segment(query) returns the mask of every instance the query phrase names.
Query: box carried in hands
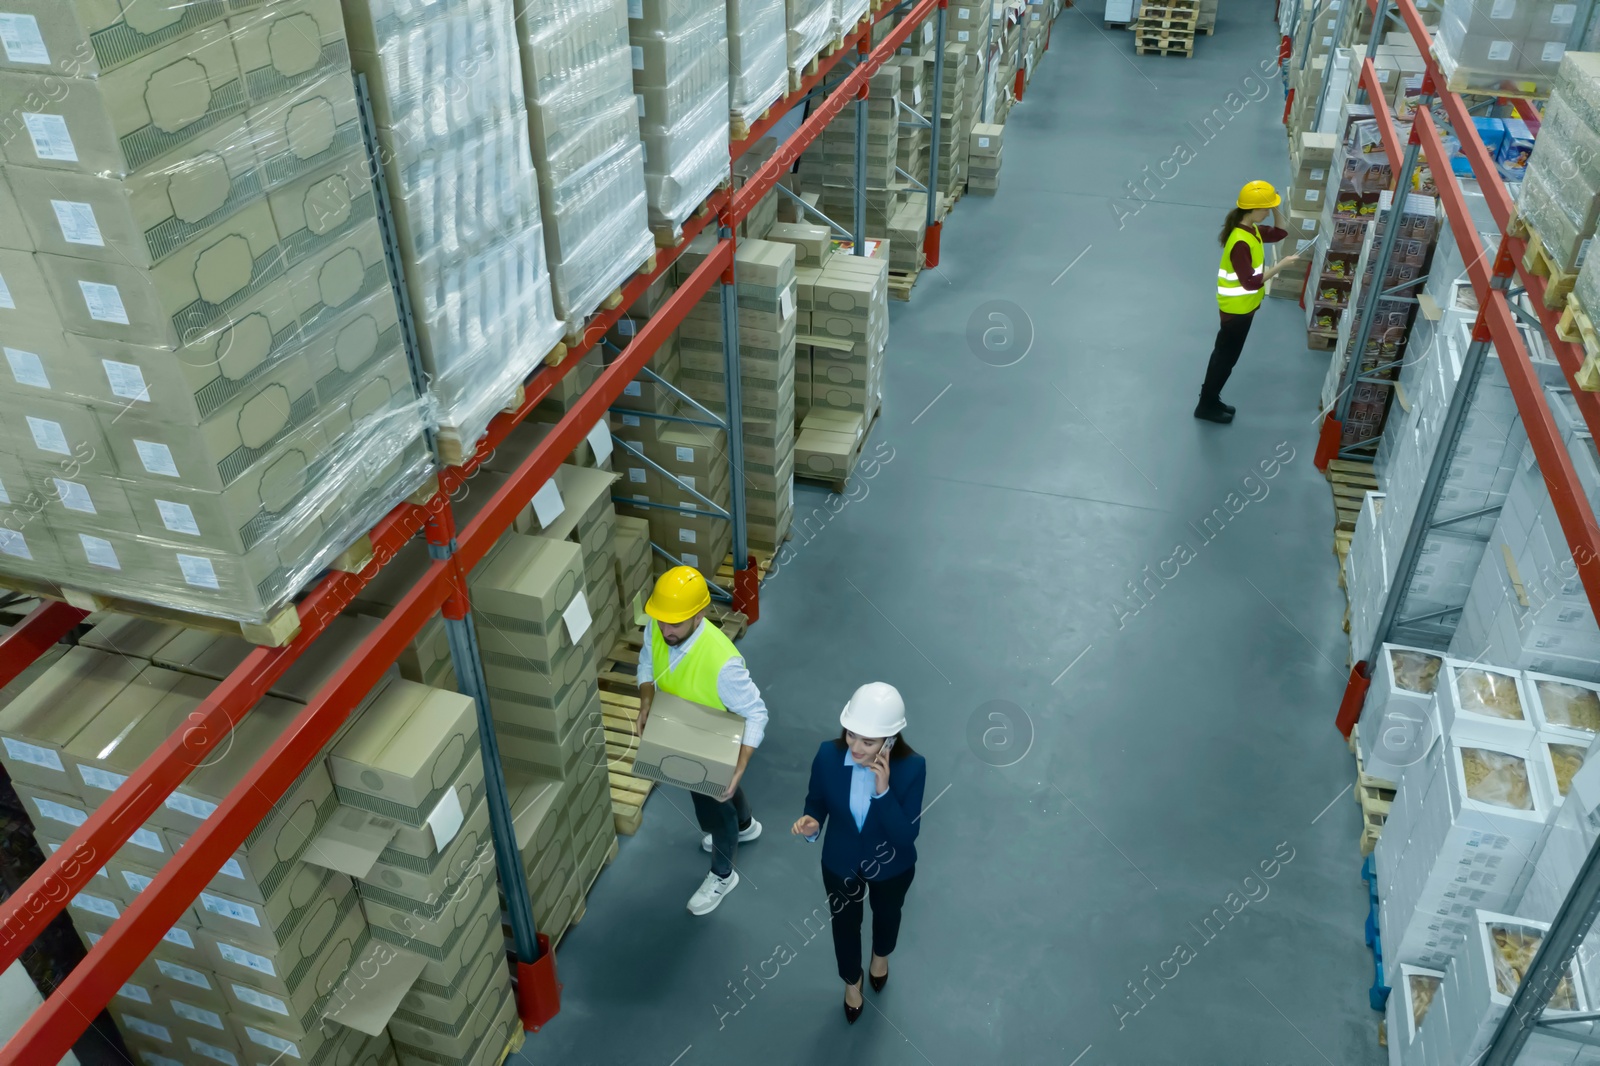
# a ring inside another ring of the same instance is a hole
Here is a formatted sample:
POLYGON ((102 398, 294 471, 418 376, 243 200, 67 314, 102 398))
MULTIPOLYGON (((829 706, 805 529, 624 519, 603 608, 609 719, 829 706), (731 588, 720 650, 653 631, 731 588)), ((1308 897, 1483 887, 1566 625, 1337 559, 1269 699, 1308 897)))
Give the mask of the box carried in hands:
POLYGON ((680 787, 720 798, 731 783, 737 765, 745 724, 742 718, 730 712, 716 710, 658 690, 654 698, 636 756, 633 772, 638 777, 680 787))

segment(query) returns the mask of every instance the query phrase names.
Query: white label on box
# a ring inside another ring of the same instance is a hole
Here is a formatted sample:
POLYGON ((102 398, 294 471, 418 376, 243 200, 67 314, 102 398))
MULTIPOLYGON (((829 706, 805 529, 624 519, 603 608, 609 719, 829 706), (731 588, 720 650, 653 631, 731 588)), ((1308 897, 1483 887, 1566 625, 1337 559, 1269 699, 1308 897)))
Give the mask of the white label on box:
MULTIPOLYGON (((681 485, 692 491, 697 489, 696 479, 694 476, 686 475, 679 475, 677 479, 681 485)), ((696 504, 692 502, 686 502, 684 506, 692 508, 696 507, 696 504)))
POLYGON ((584 591, 580 589, 569 606, 563 612, 563 619, 574 645, 581 641, 591 626, 593 620, 584 591))
POLYGON ((33 797, 34 804, 42 817, 76 827, 82 825, 87 819, 87 814, 82 810, 41 798, 33 797))
POLYGON ((1301 223, 1303 231, 1311 232, 1315 230, 1317 225, 1317 219, 1303 219, 1301 223))
POLYGON ((140 893, 152 883, 152 878, 130 871, 124 870, 123 875, 124 881, 133 892, 140 893))
POLYGON ((237 859, 231 858, 221 867, 220 872, 225 875, 240 880, 244 880, 245 876, 242 868, 237 859))
MULTIPOLYGON (((93 876, 98 877, 110 882, 111 878, 109 873, 103 867, 95 872, 93 876)), ((52 856, 58 851, 62 845, 53 843, 46 844, 52 856)))
POLYGON ((103 791, 114 792, 127 780, 125 776, 84 764, 79 764, 79 773, 86 785, 103 791))
POLYGON ((1549 42, 1544 45, 1541 55, 1542 62, 1555 63, 1560 61, 1564 55, 1567 46, 1561 42, 1549 42))
POLYGON ((558 486, 553 478, 545 483, 532 499, 532 506, 541 528, 547 529, 565 512, 565 506, 558 486))
POLYGON ((0 483, 0 504, 11 504, 12 500, 3 483, 0 483))
POLYGON ((31 15, 11 13, 0 13, 0 47, 3 47, 8 61, 15 64, 50 65, 50 58, 35 18, 31 15))
POLYGON ((613 445, 608 423, 604 417, 585 436, 594 454, 596 464, 603 464, 609 459, 613 452, 613 445))
POLYGON ((642 46, 635 45, 631 46, 632 62, 632 68, 635 70, 644 70, 644 54, 642 46))
POLYGON ((170 809, 185 814, 202 821, 210 817, 217 809, 218 805, 190 796, 176 792, 168 796, 164 803, 170 809))
POLYGON ((49 749, 6 737, 3 742, 8 756, 13 760, 48 768, 60 772, 64 772, 64 767, 57 753, 49 749))
POLYGON ((1576 265, 1581 266, 1586 258, 1587 253, 1592 242, 1593 238, 1587 238, 1582 241, 1576 261, 1576 265))
POLYGON ((125 325, 131 324, 119 291, 115 285, 96 283, 81 280, 78 282, 89 316, 96 321, 125 325))
POLYGON ((1514 17, 1516 10, 1516 0, 1494 0, 1491 5, 1490 18, 1497 20, 1508 19, 1514 17))
POLYGON ((185 582, 191 586, 219 590, 220 583, 211 560, 205 557, 176 553, 176 559, 185 582))
MULTIPOLYGON (((169 1000, 174 1013, 186 1020, 211 1027, 220 1030, 224 1028, 222 1020, 216 1013, 199 1008, 179 1000, 169 1000)), ((196 973, 197 977, 202 976, 196 973)))
POLYGON ((450 788, 430 813, 427 820, 434 839, 436 851, 442 851, 455 837, 464 822, 464 814, 457 789, 450 788))
MULTIPOLYGON (((164 975, 186 984, 203 989, 210 990, 212 987, 206 975, 196 970, 163 960, 157 960, 156 964, 159 971, 164 975)), ((149 878, 144 878, 145 885, 149 884, 149 878)), ((143 891, 142 887, 135 891, 143 891)))
POLYGON ((629 19, 641 19, 644 17, 643 10, 643 0, 628 0, 629 19))
POLYGON ((67 162, 78 162, 78 156, 65 120, 62 116, 51 114, 25 113, 22 117, 30 135, 36 156, 40 159, 67 162))
POLYGON ((1310 202, 1317 202, 1320 198, 1320 190, 1316 189, 1305 190, 1305 199, 1310 202))
POLYGON ((792 317, 795 311, 795 302, 793 293, 789 288, 785 288, 780 293, 779 301, 780 307, 780 317, 785 318, 792 317))
POLYGON ((244 1031, 250 1041, 284 1055, 299 1059, 301 1055, 297 1046, 284 1038, 247 1026, 243 1026, 244 1031))
POLYGON ((47 389, 52 387, 38 355, 28 351, 6 347, 4 352, 12 374, 18 384, 47 389))
POLYGON ((102 360, 112 394, 118 397, 148 403, 151 399, 147 385, 140 369, 137 365, 108 360, 102 360))
POLYGON ((3 276, 0 276, 0 308, 14 310, 16 305, 3 276))
POLYGON ((142 986, 129 983, 122 986, 117 995, 147 1005, 151 1004, 151 997, 149 991, 142 986))
POLYGON ((912 94, 913 98, 913 103, 916 105, 920 105, 922 101, 922 89, 920 85, 914 85, 912 94))
POLYGON ((259 928, 261 924, 256 910, 252 907, 222 898, 202 891, 200 898, 203 908, 208 912, 245 923, 259 928))
POLYGON ((683 553, 681 557, 683 564, 697 569, 699 565, 699 559, 697 554, 693 553, 683 553))
POLYGON ((269 976, 277 977, 277 972, 270 959, 225 942, 217 941, 218 953, 228 962, 251 969, 269 976))
POLYGON ((695 462, 695 449, 691 447, 681 446, 675 446, 675 455, 678 462, 695 462))
POLYGON ((957 17, 964 20, 971 18, 970 8, 958 7, 957 10, 957 17))
POLYGON ((628 472, 630 483, 642 484, 647 483, 648 475, 647 469, 643 468, 629 468, 628 472))
POLYGON ((226 1066, 239 1066, 237 1057, 230 1051, 209 1044, 194 1037, 188 1037, 187 1042, 191 1049, 198 1054, 222 1063, 226 1066))
POLYGON ((1313 181, 1324 181, 1326 177, 1326 169, 1315 168, 1310 171, 1310 179, 1313 181))
POLYGON ((92 565, 108 569, 122 570, 122 568, 113 546, 109 541, 102 538, 80 533, 80 539, 87 561, 92 565))
POLYGON ((135 439, 134 444, 142 464, 148 473, 172 477, 180 477, 179 472, 170 449, 165 444, 135 439))
POLYGON ((81 484, 53 477, 52 481, 58 498, 67 509, 89 514, 97 513, 87 489, 81 484))
POLYGON ((70 456, 71 451, 66 439, 63 428, 58 422, 26 416, 35 445, 42 450, 70 456))
POLYGON ((1380 84, 1386 84, 1389 79, 1389 76, 1391 72, 1389 69, 1384 69, 1376 71, 1377 79, 1380 84))
POLYGON ((636 109, 638 117, 644 117, 646 113, 646 105, 645 98, 641 95, 635 94, 636 104, 636 109))
POLYGON ((978 146, 981 148, 986 148, 990 146, 991 142, 991 138, 986 136, 978 136, 978 146))
POLYGON ((163 940, 176 944, 187 949, 193 950, 195 946, 193 939, 187 931, 175 925, 163 936, 163 940))
POLYGON ((1550 21, 1552 25, 1570 25, 1574 22, 1577 8, 1577 4, 1554 4, 1551 9, 1550 21))
MULTIPOLYGON (((132 844, 158 854, 165 854, 165 848, 159 836, 149 829, 140 828, 128 839, 132 844)), ((192 942, 184 945, 192 948, 192 942)), ((185 940, 187 940, 187 934, 183 934, 185 940)), ((172 939, 169 935, 166 939, 172 939)))
POLYGON ((624 427, 637 427, 641 426, 641 421, 640 416, 624 414, 622 420, 624 427))
POLYGON ((680 528, 678 531, 678 538, 681 543, 696 543, 697 539, 697 534, 695 530, 691 529, 680 528))
POLYGON ((1322 38, 1320 43, 1322 47, 1326 48, 1331 47, 1332 41, 1332 36, 1326 36, 1322 38))
POLYGON ((20 532, 6 528, 0 526, 0 553, 25 560, 32 560, 33 556, 23 536, 20 532))
POLYGON ((1496 61, 1508 60, 1511 56, 1513 51, 1513 45, 1511 41, 1495 41, 1489 45, 1487 52, 1487 58, 1496 61))
POLYGON ((51 200, 52 205, 64 240, 68 243, 104 248, 105 242, 90 204, 82 202, 51 200))
POLYGON ((969 41, 970 37, 969 31, 965 30, 957 30, 957 40, 961 43, 965 43, 969 41))
POLYGON ((165 1027, 128 1015, 119 1016, 119 1021, 135 1032, 141 1035, 164 1042, 171 1043, 170 1033, 165 1027))
POLYGON ((200 532, 192 511, 188 506, 175 502, 157 499, 156 505, 164 526, 170 531, 199 536, 200 532))
MULTIPOLYGON (((634 396, 637 397, 642 396, 642 387, 639 382, 635 381, 627 384, 624 389, 624 395, 634 396)), ((637 416, 623 415, 625 425, 630 424, 638 424, 637 416), (635 420, 631 423, 627 421, 630 418, 635 420)))
POLYGON ((118 918, 120 913, 114 902, 94 896, 80 893, 73 897, 73 906, 106 917, 114 919, 118 918))
POLYGON ((932 22, 928 21, 923 23, 923 35, 924 43, 932 44, 935 39, 935 28, 932 22))

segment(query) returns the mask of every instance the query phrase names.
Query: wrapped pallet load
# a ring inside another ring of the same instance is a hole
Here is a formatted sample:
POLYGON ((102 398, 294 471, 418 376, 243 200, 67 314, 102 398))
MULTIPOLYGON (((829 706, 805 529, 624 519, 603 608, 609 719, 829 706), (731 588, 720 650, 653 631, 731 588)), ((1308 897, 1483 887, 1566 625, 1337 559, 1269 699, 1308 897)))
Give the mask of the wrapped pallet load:
POLYGON ((633 88, 637 95, 650 225, 670 243, 675 243, 678 229, 716 187, 729 179, 729 78, 727 9, 720 5, 695 4, 687 0, 635 0, 630 6, 629 30, 633 49, 633 88))
POLYGON ((786 16, 790 89, 797 89, 807 67, 829 43, 833 25, 835 0, 786 0, 786 16))
POLYGON ((291 598, 397 502, 417 490, 431 469, 421 411, 401 341, 354 91, 344 22, 337 0, 289 0, 222 17, 242 5, 185 4, 185 19, 152 29, 97 2, 23 3, 36 33, 0 60, 0 99, 25 121, 5 143, 0 181, 27 220, 0 226, 0 316, 9 382, 0 392, 0 420, 7 443, 0 461, 0 572, 57 586, 259 625, 280 616, 291 598))
POLYGON ((1451 91, 1541 96, 1550 92, 1567 47, 1579 47, 1593 7, 1593 0, 1573 4, 1546 0, 1524 0, 1520 3, 1481 4, 1468 0, 1445 0, 1434 47, 1451 91))
POLYGON ((627 8, 623 0, 515 0, 516 25, 522 56, 522 67, 556 311, 572 332, 645 262, 654 244, 648 228, 643 158, 633 86, 627 8))
POLYGON ((785 5, 781 0, 727 0, 726 9, 728 37, 729 103, 732 122, 746 132, 788 89, 785 5))
POLYGON ((1526 164, 1518 208, 1522 222, 1537 236, 1544 255, 1560 272, 1574 273, 1582 266, 1600 216, 1600 53, 1569 53, 1562 58, 1551 98, 1545 108, 1537 140, 1526 164))
POLYGON ((424 367, 439 407, 440 439, 448 455, 469 453, 491 419, 558 342, 563 331, 552 304, 537 185, 528 143, 528 124, 510 0, 483 0, 447 5, 418 0, 352 0, 344 5, 355 67, 367 78, 424 367))

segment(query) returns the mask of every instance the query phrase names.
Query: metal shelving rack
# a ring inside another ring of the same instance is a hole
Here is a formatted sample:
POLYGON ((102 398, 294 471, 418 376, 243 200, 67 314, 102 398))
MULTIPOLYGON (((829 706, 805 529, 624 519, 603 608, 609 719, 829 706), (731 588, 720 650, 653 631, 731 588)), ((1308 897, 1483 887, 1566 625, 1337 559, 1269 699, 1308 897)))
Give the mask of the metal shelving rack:
MULTIPOLYGON (((1448 83, 1431 52, 1431 38, 1412 0, 1366 0, 1374 15, 1372 41, 1379 41, 1391 18, 1400 22, 1414 38, 1426 66, 1422 97, 1403 151, 1393 122, 1379 122, 1389 159, 1404 159, 1395 188, 1408 189, 1419 158, 1426 158, 1480 308, 1445 422, 1372 644, 1352 668, 1336 722, 1347 738, 1361 711, 1381 645, 1393 640, 1425 537, 1434 526, 1440 492, 1490 345, 1495 348, 1591 605, 1600 617, 1600 523, 1587 501, 1518 328, 1521 311, 1510 302, 1526 292, 1590 432, 1600 432, 1600 394, 1580 390, 1575 379, 1584 357, 1579 346, 1561 340, 1555 328, 1560 311, 1545 306, 1546 280, 1521 266, 1528 240, 1509 234, 1513 202, 1472 122, 1467 103, 1457 94, 1441 89, 1448 83), (1487 259, 1429 105, 1436 102, 1446 111, 1501 234, 1496 256, 1487 259)), ((1592 1042, 1540 1021, 1540 1015, 1600 909, 1600 844, 1596 845, 1553 921, 1482 1062, 1487 1066, 1511 1064, 1535 1028, 1584 1043, 1592 1042)), ((1361 320, 1343 383, 1346 396, 1357 375, 1381 284, 1365 289, 1361 320)), ((1338 454, 1343 427, 1335 411, 1324 421, 1315 463, 1322 470, 1338 454)), ((1383 100, 1372 58, 1376 44, 1371 44, 1361 66, 1359 84, 1372 99, 1383 100)), ((1374 279, 1385 277, 1398 226, 1391 225, 1375 254, 1374 279)), ((1331 59, 1324 73, 1323 96, 1332 67, 1331 59)))
MULTIPOLYGON (((433 492, 398 505, 371 530, 373 559, 361 573, 330 572, 297 603, 301 630, 286 647, 256 647, 194 712, 184 733, 169 738, 0 909, 0 968, 10 965, 103 865, 207 756, 404 545, 421 533, 429 546, 430 563, 419 579, 145 890, 1 1051, 0 1063, 56 1062, 67 1052, 169 929, 330 740, 365 695, 434 615, 445 616, 459 688, 478 702, 485 767, 489 773, 492 825, 514 932, 519 1012, 525 1028, 535 1031, 560 1009, 552 946, 535 928, 519 863, 472 622, 467 575, 592 429, 697 302, 719 285, 729 388, 728 427, 735 491, 731 513, 739 562, 732 603, 753 617, 758 610, 758 577, 744 537, 734 256, 737 227, 849 101, 866 98, 869 79, 926 20, 936 21, 935 76, 942 72, 946 0, 884 0, 805 79, 731 148, 730 166, 791 109, 814 95, 847 52, 857 61, 793 134, 738 191, 720 190, 707 200, 709 210, 686 221, 678 244, 657 251, 655 268, 626 284, 620 304, 596 314, 560 365, 541 367, 528 378, 520 404, 495 418, 473 454, 459 466, 443 466, 433 492), (648 289, 714 221, 718 241, 466 526, 458 527, 450 499, 648 289), (900 21, 875 48, 870 45, 873 25, 896 14, 900 21)), ((87 612, 53 600, 42 605, 0 640, 0 687, 9 683, 83 621, 87 612)), ((931 193, 925 254, 936 266, 940 222, 931 193)), ((864 188, 865 152, 857 152, 857 188, 864 188)), ((927 187, 936 188, 938 158, 935 144, 927 187)))

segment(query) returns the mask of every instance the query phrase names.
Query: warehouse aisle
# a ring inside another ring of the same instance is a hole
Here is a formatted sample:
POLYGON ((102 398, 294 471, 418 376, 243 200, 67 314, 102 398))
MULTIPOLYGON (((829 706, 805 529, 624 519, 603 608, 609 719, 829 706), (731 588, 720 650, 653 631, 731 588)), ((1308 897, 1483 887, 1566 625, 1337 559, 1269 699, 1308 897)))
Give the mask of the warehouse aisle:
POLYGON ((1257 79, 1277 50, 1270 2, 1230 0, 1193 58, 1134 57, 1128 35, 1102 29, 1098 9, 1064 11, 1040 73, 1009 120, 999 197, 962 200, 946 230, 944 260, 894 312, 887 409, 874 434, 878 458, 843 502, 802 488, 791 551, 763 593, 764 619, 741 644, 774 715, 746 785, 767 834, 739 854, 744 884, 708 919, 683 909, 706 869, 687 795, 659 788, 557 956, 566 990, 561 1014, 523 1050, 523 1062, 697 1066, 702 1063, 1079 1064, 1379 1063, 1358 849, 1359 811, 1346 792, 1354 766, 1332 728, 1346 661, 1327 486, 1311 465, 1320 359, 1304 350, 1298 307, 1268 300, 1227 397, 1240 411, 1230 428, 1190 418, 1216 320, 1212 288, 1219 223, 1243 180, 1286 181, 1280 87, 1257 79), (908 739, 928 757, 929 783, 917 875, 890 984, 853 1029, 844 1024, 828 935, 809 940, 805 919, 826 909, 813 848, 789 836, 817 742, 836 734, 838 710, 856 685, 875 678, 899 685, 911 705, 908 739), (1031 346, 980 343, 993 311, 1032 336, 1031 346))

